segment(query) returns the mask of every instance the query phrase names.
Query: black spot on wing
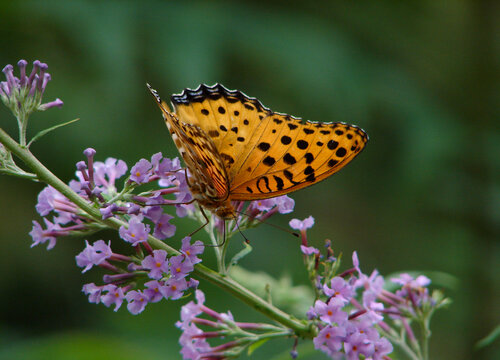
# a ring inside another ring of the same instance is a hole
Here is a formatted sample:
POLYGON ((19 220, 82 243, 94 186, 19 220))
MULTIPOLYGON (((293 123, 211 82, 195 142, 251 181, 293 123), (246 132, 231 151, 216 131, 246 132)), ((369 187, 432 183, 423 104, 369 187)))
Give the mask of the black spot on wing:
POLYGON ((330 140, 327 144, 327 147, 331 150, 332 150, 336 149, 339 144, 338 142, 334 140, 330 140))
POLYGON ((227 164, 233 164, 235 161, 233 157, 225 153, 222 153, 220 154, 223 159, 229 163, 227 164))
POLYGON ((309 166, 304 170, 304 174, 307 175, 314 173, 314 169, 310 166, 309 166))
POLYGON ((331 167, 335 166, 338 162, 337 160, 331 159, 328 161, 328 166, 331 167))
POLYGON ((256 184, 257 186, 257 188, 261 193, 270 192, 272 191, 269 186, 269 179, 265 176, 263 176, 258 179, 256 184), (263 187, 264 185, 264 189, 263 187), (267 192, 266 190, 267 188, 267 192))
POLYGON ((264 164, 268 166, 272 166, 275 162, 275 159, 273 157, 269 156, 267 156, 263 161, 264 164))
POLYGON ((219 136, 219 132, 216 130, 209 130, 208 133, 209 136, 213 137, 217 137, 219 136))
POLYGON ((284 170, 283 173, 286 178, 293 184, 295 185, 300 183, 293 180, 293 175, 290 171, 286 170, 284 170))
POLYGON ((336 152, 336 156, 340 157, 344 157, 345 156, 347 152, 345 148, 341 147, 339 148, 338 148, 336 152))
POLYGON ((281 137, 281 140, 282 144, 287 145, 291 143, 292 139, 288 136, 285 135, 281 137))
POLYGON ((265 142, 262 142, 257 146, 259 150, 264 151, 265 151, 269 150, 270 146, 270 144, 265 142))
POLYGON ((278 176, 274 175, 273 176, 274 180, 275 178, 277 188, 278 190, 282 190, 284 186, 284 184, 283 179, 278 176))
POLYGON ((283 158, 284 162, 289 165, 292 165, 296 163, 296 159, 291 155, 288 153, 287 152, 283 158))
POLYGON ((298 140, 297 143, 296 142, 298 148, 302 150, 307 149, 307 148, 309 145, 307 141, 300 139, 302 140, 298 140))

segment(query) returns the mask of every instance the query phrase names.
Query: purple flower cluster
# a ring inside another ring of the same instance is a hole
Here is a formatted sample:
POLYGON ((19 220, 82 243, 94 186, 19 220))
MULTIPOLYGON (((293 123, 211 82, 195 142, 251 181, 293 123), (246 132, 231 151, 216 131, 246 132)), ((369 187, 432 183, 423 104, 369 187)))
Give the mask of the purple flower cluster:
POLYGON ((18 65, 20 72, 20 78, 14 76, 14 67, 10 64, 5 66, 2 71, 5 75, 6 81, 0 82, 0 97, 5 104, 11 109, 16 116, 22 113, 28 114, 35 110, 39 110, 43 111, 53 107, 61 107, 64 103, 58 98, 51 102, 42 104, 42 98, 48 82, 52 79, 47 71, 48 65, 37 60, 34 61, 31 74, 27 75, 26 68, 28 63, 24 60, 19 60, 18 65))
POLYGON ((257 334, 251 334, 252 330, 260 331, 267 330, 275 331, 280 329, 268 324, 236 322, 231 312, 224 313, 220 313, 204 305, 205 299, 204 293, 200 290, 196 290, 196 302, 192 301, 182 307, 180 317, 182 319, 175 324, 182 332, 179 341, 182 347, 181 352, 183 359, 199 360, 206 359, 223 359, 232 358, 243 351, 247 346, 259 339, 257 334), (226 342, 215 347, 211 346, 207 340, 213 338, 225 339, 226 342), (199 326, 211 327, 213 331, 204 331, 199 326), (227 341, 227 338, 233 336, 237 337, 235 340, 227 341), (200 315, 207 315, 212 319, 201 318, 200 315))
POLYGON ((102 303, 108 307, 114 304, 116 312, 120 307, 125 299, 127 303, 127 309, 134 315, 143 311, 148 303, 154 303, 164 299, 176 300, 182 297, 186 290, 197 287, 199 281, 186 278, 193 270, 195 264, 201 261, 197 256, 203 252, 204 248, 201 240, 191 244, 190 237, 185 237, 182 242, 181 254, 169 258, 165 250, 152 250, 151 254, 144 257, 140 263, 135 262, 131 257, 113 253, 109 243, 107 244, 100 240, 91 245, 87 244, 86 248, 76 257, 77 265, 84 268, 83 272, 89 270, 92 266, 96 265, 116 273, 116 275, 105 275, 103 279, 106 285, 99 286, 93 283, 83 285, 83 292, 88 295, 91 303, 102 303), (142 289, 132 288, 131 279, 136 284, 142 280, 144 286, 142 289), (128 263, 127 271, 111 263, 112 261, 120 263, 128 263), (150 280, 146 282, 144 272, 150 280))
MULTIPOLYGON (((187 214, 187 210, 192 210, 192 205, 180 204, 175 200, 166 199, 162 197, 172 193, 178 198, 185 199, 191 195, 186 194, 187 185, 185 179, 184 173, 180 171, 178 159, 171 160, 162 157, 161 153, 155 154, 146 175, 151 181, 156 180, 164 186, 148 196, 137 196, 131 195, 120 197, 120 192, 117 188, 116 181, 128 172, 125 161, 109 158, 104 162, 94 161, 95 150, 88 148, 84 152, 88 162, 78 161, 76 175, 79 180, 71 180, 68 185, 85 200, 98 205, 103 219, 109 218, 113 216, 124 218, 128 224, 120 229, 119 234, 126 241, 135 246, 140 243, 145 243, 152 227, 154 236, 162 240, 174 236, 177 227, 169 222, 173 217, 163 211, 162 205, 177 204, 177 213, 187 214), (151 224, 146 224, 146 219, 151 224)), ((102 228, 101 224, 89 221, 88 216, 80 210, 77 206, 51 186, 47 186, 39 195, 36 207, 39 214, 44 217, 45 229, 37 221, 33 222, 34 226, 31 235, 33 239, 33 246, 48 242, 48 250, 54 246, 58 237, 98 230, 102 228), (53 215, 52 219, 48 219, 48 215, 53 215)), ((127 185, 132 190, 137 184, 130 179, 127 185)), ((133 168, 132 172, 139 172, 137 163, 133 168)), ((138 164, 144 164, 147 160, 142 159, 138 164)))
MULTIPOLYGON (((176 233, 176 226, 170 222, 175 218, 164 211, 165 206, 174 206, 178 217, 189 216, 197 218, 193 201, 187 182, 187 171, 181 168, 178 158, 172 159, 164 158, 161 153, 154 154, 150 160, 141 159, 132 167, 121 191, 116 182, 127 173, 127 165, 121 160, 109 158, 103 162, 94 161, 95 150, 90 148, 84 151, 87 160, 76 163, 76 180, 71 180, 68 186, 88 203, 99 208, 102 219, 116 218, 126 223, 119 228, 119 237, 131 245, 139 255, 134 257, 113 253, 110 244, 100 240, 91 245, 87 241, 85 248, 76 258, 77 264, 85 272, 97 265, 110 273, 103 277, 104 285, 86 284, 83 291, 89 295, 89 301, 96 303, 101 302, 107 306, 114 305, 116 311, 126 299, 129 311, 136 314, 142 311, 148 302, 156 302, 163 298, 179 299, 187 289, 195 287, 198 282, 186 276, 194 270, 194 265, 201 261, 197 256, 202 253, 204 247, 200 240, 191 245, 189 237, 183 239, 179 255, 168 257, 164 250, 154 250, 148 242, 150 236, 163 240, 174 237, 176 233), (132 192, 140 185, 154 182, 158 184, 157 188, 137 195, 132 192), (135 289, 146 272, 150 281, 144 283, 143 289, 135 289)), ((34 220, 31 234, 33 241, 32 246, 47 243, 48 250, 54 247, 58 238, 68 235, 82 235, 104 229, 105 225, 92 219, 75 204, 49 185, 39 193, 36 209, 43 218, 45 226, 34 220)), ((241 224, 232 226, 245 227, 278 212, 285 213, 293 211, 293 200, 285 196, 266 201, 250 203, 245 207, 244 203, 236 204, 243 214, 243 209, 251 215, 240 216, 241 224)))
MULTIPOLYGON (((363 296, 363 305, 359 304, 355 298, 357 288, 362 286, 354 276, 348 280, 337 276, 330 280, 330 285, 323 284, 323 294, 328 298, 324 301, 318 299, 308 313, 309 319, 318 319, 319 334, 314 338, 315 348, 322 351, 334 359, 344 354, 349 359, 359 359, 361 355, 367 359, 384 359, 393 349, 392 345, 386 338, 381 337, 375 326, 380 324, 383 318, 380 313, 384 309, 383 304, 376 301, 369 295, 379 291, 376 277, 369 281, 364 283, 363 296)), ((360 273, 360 277, 365 275, 360 273)))
POLYGON ((314 223, 314 219, 310 217, 302 221, 294 219, 289 223, 292 228, 301 231, 302 243, 301 247, 309 274, 317 290, 317 299, 307 314, 308 319, 316 322, 319 330, 314 340, 315 348, 322 351, 333 358, 360 359, 388 359, 387 355, 392 352, 393 346, 389 340, 380 334, 398 334, 401 327, 409 341, 416 341, 410 323, 422 314, 422 309, 434 305, 426 287, 431 281, 426 276, 420 276, 415 279, 408 274, 402 274, 397 278, 391 280, 402 287, 394 293, 384 289, 384 278, 375 270, 368 276, 361 271, 356 251, 352 258, 354 267, 339 275, 335 275, 339 263, 331 248, 331 242, 327 240, 326 245, 327 256, 322 255, 319 249, 308 245, 306 232, 314 223), (393 327, 388 323, 393 322, 393 327), (323 272, 319 271, 322 266, 323 272))

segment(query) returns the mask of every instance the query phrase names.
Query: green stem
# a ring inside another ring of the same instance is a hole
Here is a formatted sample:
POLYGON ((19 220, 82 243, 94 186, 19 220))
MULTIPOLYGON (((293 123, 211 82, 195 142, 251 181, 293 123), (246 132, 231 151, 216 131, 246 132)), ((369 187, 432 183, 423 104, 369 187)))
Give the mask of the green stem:
POLYGON ((38 177, 34 174, 28 173, 21 170, 0 169, 0 174, 4 174, 18 177, 23 178, 29 180, 37 181, 38 177))
POLYGON ((410 359, 415 360, 422 360, 421 357, 416 354, 406 342, 403 334, 392 334, 378 327, 379 333, 383 336, 387 338, 391 343, 399 347, 410 359))
MULTIPOLYGON (((207 280, 221 288, 244 302, 256 310, 270 318, 293 330, 297 335, 307 338, 311 338, 315 336, 315 328, 306 321, 299 320, 275 307, 230 278, 219 274, 203 265, 199 264, 195 266, 194 275, 199 278, 207 280)), ((99 210, 76 193, 67 185, 58 178, 49 170, 25 147, 21 146, 12 139, 4 130, 0 128, 0 142, 10 151, 24 162, 27 166, 31 168, 41 181, 49 184, 87 213, 96 221, 105 224, 114 229, 118 229, 122 226, 126 226, 126 223, 115 218, 109 218, 103 221, 99 210)), ((177 250, 169 246, 162 241, 150 235, 148 241, 152 247, 159 249, 163 249, 170 254, 180 254, 177 250)))
POLYGON ((429 323, 430 316, 428 315, 427 314, 422 322, 420 322, 422 329, 422 339, 421 343, 422 353, 422 359, 424 360, 428 360, 429 352, 428 353, 429 344, 429 340, 431 333, 429 323))
POLYGON ((22 111, 17 114, 17 118, 19 127, 19 142, 22 147, 26 147, 26 137, 28 118, 26 112, 22 111))

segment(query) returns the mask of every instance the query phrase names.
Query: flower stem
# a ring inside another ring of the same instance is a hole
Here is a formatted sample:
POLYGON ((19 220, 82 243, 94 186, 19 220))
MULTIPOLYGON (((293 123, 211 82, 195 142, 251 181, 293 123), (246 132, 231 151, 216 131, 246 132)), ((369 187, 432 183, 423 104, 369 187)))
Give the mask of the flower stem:
MULTIPOLYGON (((304 320, 299 320, 275 307, 230 278, 222 275, 210 269, 203 265, 199 264, 195 266, 194 274, 199 278, 207 280, 221 288, 244 302, 256 310, 270 318, 293 330, 297 335, 307 338, 313 338, 316 334, 316 329, 304 320)), ((42 181, 52 186, 88 214, 96 221, 104 224, 112 228, 117 229, 128 224, 118 219, 110 218, 103 220, 98 208, 81 197, 43 165, 27 148, 19 144, 7 134, 4 130, 0 128, 0 142, 10 151, 25 163, 38 177, 42 181)), ((153 236, 149 235, 148 242, 153 248, 162 249, 173 255, 178 255, 179 252, 153 236)))
POLYGON ((426 316, 421 323, 422 331, 422 338, 421 342, 422 354, 422 359, 424 360, 428 360, 429 353, 428 350, 429 340, 431 333, 429 323, 430 316, 426 316))
POLYGON ((17 115, 18 124, 19 128, 19 142, 21 146, 25 147, 26 145, 26 138, 27 124, 28 120, 27 115, 25 111, 20 111, 17 115))

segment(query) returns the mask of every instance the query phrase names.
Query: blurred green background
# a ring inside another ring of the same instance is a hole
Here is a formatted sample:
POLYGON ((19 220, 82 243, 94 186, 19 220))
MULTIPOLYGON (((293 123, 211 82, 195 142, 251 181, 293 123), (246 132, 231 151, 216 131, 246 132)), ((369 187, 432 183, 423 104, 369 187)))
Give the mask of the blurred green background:
MULTIPOLYGON (((499 3, 495 1, 438 1, 402 2, 390 1, 308 2, 295 0, 226 2, 94 1, 0 1, 0 66, 23 59, 47 62, 52 78, 44 99, 62 98, 64 107, 32 115, 30 133, 78 117, 81 121, 52 133, 33 146, 32 151, 66 182, 71 179, 85 147, 96 148, 98 161, 110 156, 123 159, 130 165, 157 152, 178 156, 159 113, 144 84, 149 81, 164 98, 187 87, 219 82, 231 89, 240 89, 275 110, 318 121, 344 121, 361 126, 370 134, 370 143, 358 159, 332 178, 291 195, 297 201, 295 214, 272 218, 273 223, 284 226, 293 217, 315 216, 316 224, 309 236, 317 247, 326 238, 332 239, 336 252, 357 250, 366 273, 376 267, 384 274, 406 269, 448 273, 459 281, 436 281, 454 301, 451 307, 436 314, 432 326, 431 354, 433 359, 500 359, 499 342, 479 351, 473 345, 500 323, 500 243, 500 133, 498 123, 499 3)), ((124 306, 117 314, 101 305, 90 304, 80 291, 83 283, 100 280, 99 270, 81 275, 73 257, 83 249, 83 239, 63 239, 48 253, 43 246, 30 249, 31 219, 40 219, 33 208, 42 185, 3 176, 0 180, 0 237, 3 253, 0 269, 0 359, 179 359, 178 331, 174 326, 182 301, 151 304, 141 316, 129 315, 124 306)), ((266 271, 276 277, 289 274, 298 285, 307 281, 296 239, 266 225, 247 232, 255 251, 241 263, 250 271, 266 271)), ((208 295, 207 304, 220 312, 231 308, 237 320, 263 319, 208 283, 200 286, 208 295)), ((283 340, 257 350, 255 359, 287 359, 293 340, 283 340)), ((0 109, 0 126, 16 136, 15 120, 3 105, 0 109)), ((179 238, 193 229, 193 223, 178 223, 179 238)), ((115 233, 102 233, 94 238, 116 239, 115 233)), ((233 249, 240 249, 241 238, 234 238, 233 249)), ((314 353, 307 359, 323 359, 322 354, 314 353)))

